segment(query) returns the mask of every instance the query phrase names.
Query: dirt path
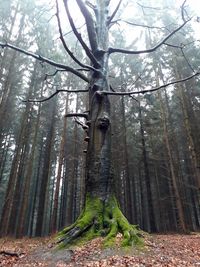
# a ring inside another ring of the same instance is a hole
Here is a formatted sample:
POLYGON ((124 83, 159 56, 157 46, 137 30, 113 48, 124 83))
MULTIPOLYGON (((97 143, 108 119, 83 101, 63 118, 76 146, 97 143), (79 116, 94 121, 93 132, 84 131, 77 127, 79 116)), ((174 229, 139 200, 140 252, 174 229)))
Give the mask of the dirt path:
POLYGON ((77 267, 81 266, 88 267, 108 267, 112 266, 129 267, 178 267, 200 267, 200 233, 196 234, 186 235, 154 235, 150 236, 145 239, 146 247, 139 250, 133 248, 127 251, 118 248, 112 249, 102 249, 102 239, 100 238, 93 240, 84 246, 71 249, 57 251, 52 245, 53 239, 48 238, 32 239, 20 239, 16 240, 8 239, 0 239, 0 267, 26 267, 40 266, 57 267, 77 267))

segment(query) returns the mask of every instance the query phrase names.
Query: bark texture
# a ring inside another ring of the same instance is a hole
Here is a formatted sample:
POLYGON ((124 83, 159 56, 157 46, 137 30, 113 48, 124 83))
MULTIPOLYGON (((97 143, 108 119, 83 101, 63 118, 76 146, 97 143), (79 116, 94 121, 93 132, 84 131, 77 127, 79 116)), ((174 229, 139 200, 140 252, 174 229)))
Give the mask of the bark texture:
MULTIPOLYGON (((82 213, 75 223, 59 233, 61 246, 65 246, 81 236, 91 234, 91 238, 97 235, 106 235, 105 243, 110 243, 119 231, 123 234, 123 245, 130 245, 134 242, 138 242, 139 240, 136 229, 131 225, 121 212, 113 193, 114 184, 111 160, 111 118, 110 101, 108 95, 103 93, 110 91, 108 79, 108 73, 109 69, 108 62, 109 57, 108 50, 108 17, 108 9, 109 1, 97 1, 96 10, 96 28, 91 21, 92 17, 83 2, 76 0, 86 21, 92 54, 95 58, 92 63, 98 69, 90 74, 89 93, 89 109, 88 118, 86 122, 88 128, 85 140, 88 144, 86 159, 86 190, 87 196, 84 209, 82 213)), ((82 43, 83 39, 78 39, 82 43)))
POLYGON ((115 238, 118 232, 123 233, 122 246, 128 246, 142 244, 140 236, 140 232, 136 226, 130 225, 128 221, 122 213, 119 207, 115 197, 110 197, 107 201, 103 201, 99 198, 88 195, 86 200, 85 207, 83 211, 75 223, 61 231, 58 236, 58 243, 60 243, 59 247, 61 248, 65 247, 70 244, 73 244, 74 240, 79 241, 78 237, 82 236, 86 242, 87 241, 98 236, 105 236, 104 245, 107 246, 111 246, 114 244, 115 238))

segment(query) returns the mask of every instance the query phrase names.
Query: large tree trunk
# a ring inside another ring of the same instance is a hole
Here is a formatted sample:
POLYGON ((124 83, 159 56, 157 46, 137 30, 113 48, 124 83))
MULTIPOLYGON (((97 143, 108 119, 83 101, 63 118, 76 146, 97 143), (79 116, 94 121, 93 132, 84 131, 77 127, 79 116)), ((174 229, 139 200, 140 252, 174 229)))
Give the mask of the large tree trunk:
POLYGON ((73 225, 60 232, 60 242, 62 242, 61 246, 64 246, 81 235, 90 232, 90 236, 103 235, 101 234, 107 235, 106 242, 111 243, 119 231, 124 235, 123 244, 128 245, 138 241, 137 231, 133 226, 129 224, 127 220, 122 213, 115 198, 113 190, 114 184, 113 174, 111 160, 111 114, 109 96, 101 92, 110 90, 108 79, 108 52, 104 52, 108 50, 108 7, 109 1, 97 1, 96 21, 97 25, 96 34, 96 42, 91 43, 92 52, 98 63, 98 71, 91 73, 89 89, 89 111, 87 121, 86 123, 88 127, 88 137, 85 139, 88 141, 88 145, 86 159, 86 199, 85 206, 81 215, 73 225))

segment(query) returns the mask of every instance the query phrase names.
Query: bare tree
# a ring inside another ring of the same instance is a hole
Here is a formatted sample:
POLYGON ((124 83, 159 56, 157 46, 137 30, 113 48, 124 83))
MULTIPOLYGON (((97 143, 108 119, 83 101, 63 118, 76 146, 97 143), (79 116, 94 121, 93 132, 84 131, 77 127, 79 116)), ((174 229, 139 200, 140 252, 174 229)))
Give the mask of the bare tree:
MULTIPOLYGON (((86 175, 85 179, 86 183, 86 196, 84 209, 75 223, 61 231, 59 242, 64 246, 88 231, 94 236, 101 235, 106 235, 105 242, 112 242, 119 231, 123 234, 123 245, 129 245, 139 242, 138 230, 131 225, 122 213, 115 197, 114 186, 115 181, 112 168, 111 155, 111 113, 109 95, 130 95, 156 91, 174 83, 183 82, 200 74, 199 72, 194 72, 190 76, 177 81, 172 81, 168 83, 152 89, 138 91, 120 92, 113 91, 109 83, 109 59, 111 54, 116 53, 135 55, 154 52, 168 41, 171 37, 185 26, 192 18, 185 19, 185 1, 181 8, 183 23, 172 31, 166 36, 156 45, 149 49, 133 50, 109 47, 109 30, 118 11, 122 1, 120 0, 112 13, 110 14, 110 0, 96 0, 94 5, 88 1, 75 0, 85 20, 87 31, 88 41, 86 43, 76 27, 68 6, 68 0, 63 0, 66 12, 72 31, 85 52, 90 62, 90 65, 82 63, 73 53, 68 47, 63 34, 60 21, 58 0, 56 0, 56 13, 61 41, 66 52, 74 61, 79 67, 76 69, 63 63, 59 63, 40 55, 32 53, 8 43, 4 43, 0 42, 0 47, 5 48, 10 48, 36 59, 43 63, 46 63, 57 68, 55 74, 59 71, 64 71, 72 73, 87 83, 87 90, 71 90, 74 92, 88 92, 89 102, 89 110, 84 113, 80 113, 66 114, 66 117, 83 117, 86 123, 82 125, 87 134, 85 141, 89 142, 88 143, 86 158, 86 175)), ((58 93, 59 91, 47 98, 49 99, 58 93)), ((48 100, 44 98, 42 101, 48 100)))

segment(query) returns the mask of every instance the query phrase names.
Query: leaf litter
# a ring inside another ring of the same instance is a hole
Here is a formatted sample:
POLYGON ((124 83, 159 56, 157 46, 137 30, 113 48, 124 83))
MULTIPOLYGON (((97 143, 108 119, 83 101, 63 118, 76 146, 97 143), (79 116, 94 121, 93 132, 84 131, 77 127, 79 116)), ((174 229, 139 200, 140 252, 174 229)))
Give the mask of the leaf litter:
POLYGON ((55 249, 54 237, 42 238, 31 238, 16 239, 4 238, 0 239, 0 267, 32 267, 36 266, 61 267, 109 267, 113 266, 122 267, 190 267, 200 267, 200 233, 192 233, 188 235, 170 234, 165 235, 161 234, 145 235, 145 246, 139 249, 133 248, 126 250, 119 247, 120 235, 117 237, 116 246, 115 248, 103 248, 103 238, 97 238, 84 245, 73 247, 69 249, 59 250, 55 249))

